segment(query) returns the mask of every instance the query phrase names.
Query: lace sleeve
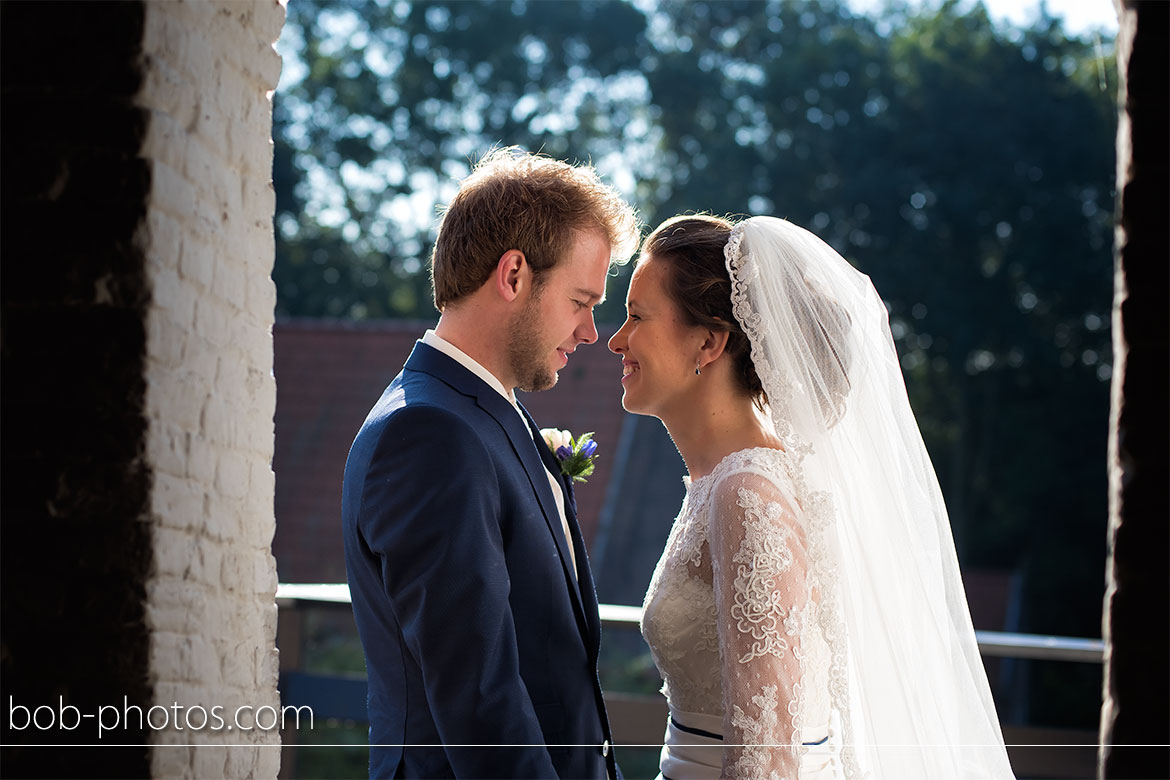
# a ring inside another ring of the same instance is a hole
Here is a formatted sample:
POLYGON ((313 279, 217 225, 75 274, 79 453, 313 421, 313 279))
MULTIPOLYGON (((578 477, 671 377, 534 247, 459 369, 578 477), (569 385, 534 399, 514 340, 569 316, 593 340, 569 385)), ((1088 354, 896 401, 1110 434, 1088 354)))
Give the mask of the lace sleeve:
POLYGON ((802 660, 800 638, 802 618, 810 603, 805 577, 807 561, 802 534, 790 501, 770 479, 747 471, 725 476, 714 489, 709 542, 712 551, 713 579, 721 656, 725 747, 723 757, 723 777, 793 780, 798 777, 802 660))

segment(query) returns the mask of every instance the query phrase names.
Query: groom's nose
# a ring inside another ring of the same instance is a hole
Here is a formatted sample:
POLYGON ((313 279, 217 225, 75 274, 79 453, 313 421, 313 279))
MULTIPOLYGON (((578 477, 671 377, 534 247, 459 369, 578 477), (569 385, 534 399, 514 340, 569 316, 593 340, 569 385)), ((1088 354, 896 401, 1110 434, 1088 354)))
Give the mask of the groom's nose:
POLYGON ((582 326, 577 329, 577 338, 583 343, 591 344, 596 342, 598 338, 598 333, 596 327, 592 310, 585 313, 585 321, 582 326))

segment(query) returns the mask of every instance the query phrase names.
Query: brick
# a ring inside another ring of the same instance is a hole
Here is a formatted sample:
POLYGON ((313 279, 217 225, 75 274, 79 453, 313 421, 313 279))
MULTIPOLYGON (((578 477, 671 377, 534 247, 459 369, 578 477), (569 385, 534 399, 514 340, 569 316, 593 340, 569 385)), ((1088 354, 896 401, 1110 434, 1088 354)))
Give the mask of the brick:
POLYGON ((185 179, 193 185, 203 197, 204 202, 208 196, 217 202, 221 194, 216 189, 216 183, 221 175, 222 163, 216 154, 211 150, 195 135, 183 135, 183 155, 181 171, 185 179))
POLYGON ((147 249, 146 254, 148 265, 152 273, 156 274, 165 269, 178 269, 182 231, 177 221, 159 208, 150 208, 147 215, 147 249))
MULTIPOLYGON (((241 444, 242 448, 256 455, 265 466, 269 466, 274 454, 274 446, 275 424, 271 416, 267 416, 253 404, 246 413, 241 425, 241 444)), ((266 497, 267 501, 271 504, 272 494, 268 493, 266 497)), ((257 391, 253 391, 249 394, 254 398, 258 398, 257 391)))
POLYGON ((254 686, 255 680, 253 675, 252 654, 245 643, 218 643, 221 661, 221 672, 222 678, 227 684, 242 688, 250 688, 254 686))
POLYGON ((216 385, 216 379, 218 360, 217 348, 212 344, 196 335, 190 335, 186 338, 183 367, 191 381, 197 384, 202 391, 208 395, 214 392, 216 385))
MULTIPOLYGON (((245 570, 246 558, 240 553, 233 550, 224 553, 221 571, 221 586, 228 591, 240 591, 245 590, 245 570)), ((251 573, 249 568, 246 573, 251 573)))
MULTIPOLYGON (((150 639, 150 662, 152 673, 162 680, 181 681, 189 679, 190 655, 190 638, 184 635, 160 631, 154 631, 150 639)), ((153 724, 159 725, 156 719, 153 724)))
POLYGON ((222 579, 221 571, 222 567, 223 547, 217 542, 209 538, 197 540, 190 579, 214 588, 222 579))
POLYGON ((280 0, 256 0, 253 21, 253 31, 259 39, 266 44, 273 44, 279 37, 286 18, 286 8, 280 0))
POLYGON ((151 757, 151 776, 180 779, 192 777, 192 762, 197 749, 189 747, 182 747, 188 740, 180 738, 179 733, 153 735, 152 742, 157 745, 171 745, 163 749, 154 749, 150 751, 151 757))
POLYGON ((253 574, 251 591, 274 599, 277 583, 275 561, 270 554, 265 551, 254 556, 252 560, 252 570, 253 574))
MULTIPOLYGON (((152 298, 147 324, 149 436, 146 455, 156 475, 151 494, 156 569, 147 589, 146 620, 159 637, 151 649, 155 700, 278 707, 275 648, 275 565, 269 549, 274 527, 272 458, 275 402, 271 331, 274 307, 271 166, 271 91, 280 75, 281 60, 271 46, 283 22, 284 8, 273 0, 247 2, 147 4, 143 51, 144 79, 135 104, 151 109, 139 156, 149 160, 153 176, 145 233, 152 298)), ((152 750, 152 774, 171 777, 273 777, 279 769, 279 751, 279 734, 262 732, 198 732, 169 730, 154 736, 156 744, 241 744, 249 747, 152 750)))
POLYGON ((209 538, 217 541, 234 543, 238 541, 241 528, 241 500, 224 496, 209 487, 209 492, 205 493, 205 522, 203 533, 209 538))
MULTIPOLYGON (((215 55, 219 52, 219 48, 203 34, 205 19, 189 15, 187 19, 175 21, 183 26, 182 32, 173 49, 167 53, 167 61, 173 63, 177 70, 184 75, 191 77, 194 82, 209 86, 215 82, 208 82, 208 70, 215 61, 215 55)), ((180 3, 179 10, 193 11, 202 9, 203 3, 180 3)))
POLYGON ((265 102, 265 90, 251 78, 245 69, 228 59, 217 62, 215 71, 216 85, 214 92, 214 108, 224 117, 230 117, 233 123, 247 124, 255 104, 265 102))
POLYGON ((191 557, 194 547, 194 540, 190 533, 172 528, 159 526, 155 528, 153 544, 155 568, 159 575, 168 575, 186 579, 191 566, 191 557))
POLYGON ((187 138, 183 129, 169 108, 150 105, 146 134, 139 152, 139 156, 160 162, 181 173, 185 170, 187 138))
MULTIPOLYGON (((263 619, 263 629, 262 636, 271 638, 272 642, 268 643, 267 648, 271 663, 276 665, 272 670, 272 675, 278 675, 279 667, 279 655, 274 644, 275 640, 279 613, 275 600, 275 593, 271 596, 261 600, 259 605, 263 619)), ((275 560, 268 552, 269 563, 275 572, 275 560)), ((270 690, 270 694, 279 701, 277 692, 274 688, 270 690)), ((265 547, 266 551, 271 548, 265 547)))
POLYGON ((208 296, 203 296, 196 302, 195 323, 195 330, 198 335, 205 339, 215 348, 221 348, 232 342, 233 335, 231 328, 234 319, 232 310, 226 305, 208 296))
POLYGON ((180 22, 176 18, 176 14, 147 6, 142 37, 142 47, 149 57, 147 70, 152 70, 158 67, 158 63, 163 62, 174 64, 172 57, 182 43, 185 36, 180 22))
MULTIPOLYGON (((163 526, 178 531, 196 531, 203 525, 203 493, 202 488, 185 477, 165 473, 155 472, 152 496, 152 511, 163 526)), ((175 429, 175 435, 185 437, 189 435, 185 432, 175 429)))
POLYGON ((226 450, 221 453, 217 464, 215 486, 223 496, 231 498, 243 498, 248 488, 249 472, 245 457, 234 451, 226 450))
POLYGON ((189 235, 195 235, 208 244, 216 256, 215 260, 218 262, 223 251, 224 238, 221 234, 221 219, 222 209, 208 197, 204 197, 197 200, 185 223, 185 227, 189 235))
POLYGON ((216 264, 212 289, 215 296, 242 310, 246 304, 246 285, 245 266, 240 262, 221 261, 216 264))
POLYGON ((191 184, 173 167, 160 160, 151 160, 151 181, 152 205, 156 205, 175 217, 181 219, 194 212, 197 199, 195 191, 191 184))
POLYGON ((276 289, 274 283, 269 275, 254 274, 249 275, 247 286, 247 292, 245 303, 247 310, 257 314, 262 313, 267 317, 274 317, 276 298, 276 289))
MULTIPOLYGON (((236 413, 222 392, 215 392, 208 396, 202 415, 202 433, 209 441, 218 446, 229 446, 234 447, 236 441, 239 437, 237 431, 238 425, 236 413)), ((225 495, 236 496, 234 492, 225 495)))
POLYGON ((182 369, 178 369, 166 375, 166 381, 155 381, 149 387, 150 408, 153 415, 169 417, 172 422, 185 430, 198 433, 200 422, 200 415, 207 392, 199 377, 182 369))
POLYGON ((257 458, 252 458, 249 465, 250 469, 248 490, 250 494, 266 497, 269 501, 274 500, 275 492, 275 475, 268 461, 257 458))
POLYGON ((212 281, 216 259, 215 249, 204 236, 188 234, 183 238, 180 259, 180 271, 183 277, 196 282, 204 289, 210 288, 212 281))
MULTIPOLYGON (((257 383, 256 391, 253 395, 253 401, 256 406, 255 413, 266 420, 274 420, 276 405, 275 379, 270 372, 262 373, 257 372, 250 380, 257 383)), ((272 344, 270 336, 266 336, 264 340, 258 343, 264 344, 269 355, 271 354, 272 344)))
POLYGON ((148 584, 147 591, 148 596, 146 615, 148 627, 153 631, 167 631, 185 634, 198 630, 200 613, 198 606, 200 602, 199 590, 188 583, 171 578, 163 579, 155 578, 148 584))
MULTIPOLYGON (((209 486, 214 482, 218 451, 210 441, 203 434, 192 435, 189 441, 189 452, 186 464, 186 475, 189 479, 202 486, 209 486)), ((201 501, 203 500, 201 491, 201 501)))
MULTIPOLYGON (((243 202, 250 212, 268 213, 270 211, 275 211, 275 192, 269 177, 261 177, 257 176, 249 179, 244 185, 243 202)), ((271 229, 262 233, 266 242, 271 236, 271 229)), ((272 157, 269 149, 268 158, 272 157)), ((270 158, 268 162, 270 171, 270 158)))
MULTIPOLYGON (((218 357, 216 364, 216 389, 237 404, 248 400, 249 396, 248 378, 249 370, 244 354, 236 349, 224 350, 218 357)), ((245 329, 240 327, 240 332, 245 329)))
POLYGON ((146 324, 146 346, 148 358, 162 368, 169 369, 179 366, 182 360, 186 336, 183 330, 176 326, 164 310, 156 309, 148 313, 146 324))
POLYGON ((243 533, 243 541, 248 544, 257 548, 270 549, 275 531, 275 523, 273 519, 273 511, 274 503, 271 497, 254 497, 249 495, 240 517, 240 526, 243 533))
POLYGON ((177 253, 173 264, 167 263, 152 274, 152 302, 163 310, 173 323, 183 329, 190 328, 193 323, 196 291, 180 277, 176 270, 178 258, 177 253))
POLYGON ((251 748, 231 747, 227 749, 223 777, 263 777, 256 772, 255 749, 251 748))
MULTIPOLYGON (((193 771, 196 778, 208 778, 229 777, 226 773, 227 754, 230 748, 208 744, 194 751, 193 771)), ((209 741, 217 738, 207 735, 201 735, 203 740, 209 741)))
MULTIPOLYGON (((136 101, 152 111, 152 119, 161 116, 167 117, 177 129, 184 131, 191 124, 198 102, 195 85, 190 78, 183 75, 164 56, 148 55, 143 84, 136 101)), ((143 156, 165 155, 172 152, 153 145, 148 145, 143 156)))
MULTIPOLYGON (((271 122, 258 120, 251 124, 237 123, 228 124, 225 134, 226 148, 230 161, 243 172, 267 180, 271 175, 271 168, 274 147, 271 138, 271 122)), ((243 199, 247 205, 250 201, 250 196, 246 193, 243 199)), ((264 105, 270 110, 267 100, 264 105)))
MULTIPOLYGON (((255 665, 254 676, 255 683, 260 686, 271 684, 275 685, 279 675, 278 662, 278 657, 275 647, 257 647, 254 651, 254 661, 255 665)), ((279 701, 275 707, 279 713, 279 701)))
MULTIPOLYGON (((152 464, 156 477, 156 489, 159 479, 171 479, 185 475, 189 445, 187 432, 162 420, 153 420, 149 429, 146 445, 147 460, 152 464)), ((157 501, 154 510, 159 511, 157 501)))

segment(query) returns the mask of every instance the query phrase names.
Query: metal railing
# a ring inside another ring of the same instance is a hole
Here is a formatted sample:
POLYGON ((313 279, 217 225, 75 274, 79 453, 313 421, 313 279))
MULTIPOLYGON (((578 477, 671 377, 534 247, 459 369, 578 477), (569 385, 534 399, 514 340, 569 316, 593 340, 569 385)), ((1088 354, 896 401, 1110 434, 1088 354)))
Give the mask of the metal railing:
MULTIPOLYGON (((984 656, 1094 663, 1102 663, 1104 655, 1104 641, 1100 639, 1066 637, 992 631, 975 631, 980 651, 984 656)), ((334 603, 351 603, 349 588, 346 583, 313 584, 283 583, 277 586, 276 600, 334 603)), ((640 622, 641 608, 633 606, 601 604, 599 608, 602 624, 617 627, 636 628, 640 622)))
MULTIPOLYGON (((281 665, 280 688, 283 705, 309 705, 317 717, 337 722, 364 723, 367 685, 364 675, 318 674, 306 671, 302 664, 306 609, 346 610, 351 601, 349 589, 345 583, 326 584, 280 584, 276 594, 281 616, 277 626, 281 665)), ((1003 733, 1014 772, 1020 778, 1090 778, 1095 775, 1097 734, 1091 731, 1003 724, 1003 733)), ((980 652, 986 657, 996 657, 1100 664, 1104 658, 1103 640, 987 631, 976 631, 980 652)), ((663 696, 604 691, 604 695, 615 743, 625 751, 635 746, 661 746, 667 710, 663 696)), ((636 632, 640 621, 641 607, 603 604, 599 608, 603 625, 636 632)), ((298 761, 297 746, 303 736, 294 731, 283 734, 281 778, 296 777, 298 761)), ((361 743, 350 746, 361 750, 361 743)))

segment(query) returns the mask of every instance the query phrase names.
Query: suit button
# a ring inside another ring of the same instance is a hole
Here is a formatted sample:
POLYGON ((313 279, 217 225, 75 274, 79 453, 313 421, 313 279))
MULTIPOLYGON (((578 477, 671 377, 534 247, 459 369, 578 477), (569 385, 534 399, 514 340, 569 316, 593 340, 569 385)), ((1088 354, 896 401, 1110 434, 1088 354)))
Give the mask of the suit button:
POLYGON ((610 749, 610 744, 608 740, 605 740, 603 743, 601 752, 603 757, 608 757, 610 749))

